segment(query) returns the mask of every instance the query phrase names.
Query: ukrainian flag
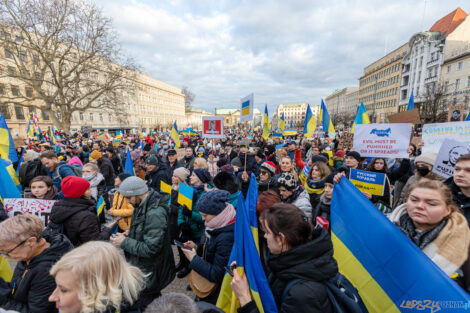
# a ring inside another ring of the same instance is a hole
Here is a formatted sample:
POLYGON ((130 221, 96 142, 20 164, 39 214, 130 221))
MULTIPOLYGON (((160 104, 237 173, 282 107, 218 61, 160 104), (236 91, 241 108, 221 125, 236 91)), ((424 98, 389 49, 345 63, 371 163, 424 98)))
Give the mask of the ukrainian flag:
POLYGON ((125 163, 124 170, 124 172, 130 174, 131 176, 135 176, 134 166, 130 151, 130 149, 127 150, 127 151, 125 163))
POLYGON ((175 144, 175 149, 178 149, 180 146, 180 140, 177 128, 176 120, 173 125, 173 128, 171 130, 171 134, 170 132, 171 137, 173 140, 175 144))
POLYGON ((297 135, 298 132, 297 129, 291 128, 287 129, 285 129, 283 133, 284 136, 293 136, 297 135))
POLYGON ((116 134, 116 139, 122 139, 121 132, 122 131, 117 131, 116 134))
POLYGON ((313 115, 309 104, 308 104, 305 117, 303 133, 305 138, 306 137, 308 138, 312 137, 315 131, 316 127, 316 123, 315 118, 313 115))
POLYGON ((250 100, 246 100, 248 101, 243 102, 241 106, 242 112, 242 116, 245 116, 250 115, 250 100))
POLYGON ((177 202, 178 204, 185 205, 191 210, 192 210, 192 203, 194 191, 192 187, 189 186, 182 183, 180 183, 179 186, 179 192, 177 202))
MULTIPOLYGON (((257 236, 256 202, 252 202, 257 199, 257 185, 255 177, 252 175, 246 201, 241 192, 238 197, 236 214, 234 243, 229 262, 229 266, 233 261, 237 261, 237 270, 240 275, 246 275, 249 283, 251 296, 257 307, 261 313, 278 312, 276 304, 262 266, 254 236, 253 228, 256 228, 256 238, 257 236)), ((236 313, 240 305, 230 286, 232 278, 229 274, 226 274, 222 283, 221 290, 218 297, 217 306, 227 313, 236 313)))
POLYGON ((262 136, 265 140, 269 138, 270 132, 270 125, 269 121, 267 104, 265 104, 265 109, 263 121, 263 131, 262 136))
POLYGON ((465 120, 466 121, 470 121, 470 112, 469 112, 465 120))
POLYGON ((54 133, 53 127, 52 125, 49 131, 49 134, 54 145, 57 143, 54 133))
POLYGON ((2 256, 0 256, 0 278, 2 278, 6 282, 10 282, 12 277, 13 273, 10 266, 7 258, 2 256))
MULTIPOLYGON (((430 300, 429 307, 438 301, 448 301, 466 303, 470 300, 470 296, 453 281, 430 259, 393 224, 347 179, 342 179, 339 184, 335 184, 331 206, 332 239, 334 247, 334 256, 338 263, 340 272, 348 278, 358 290, 361 297, 369 312, 411 312, 420 311, 419 307, 425 308, 423 301, 430 300)), ((434 308, 433 313, 441 309, 434 308)))
POLYGON ((282 138, 283 134, 280 132, 276 132, 274 133, 273 133, 272 137, 275 138, 282 138))
POLYGON ((101 213, 102 213, 105 206, 105 201, 104 201, 102 196, 100 196, 97 203, 96 207, 97 211, 97 216, 101 215, 101 213))
POLYGON ((0 159, 0 199, 9 198, 22 198, 20 191, 20 183, 15 171, 13 165, 10 161, 4 159, 0 159))
POLYGON ((161 179, 160 187, 160 191, 163 193, 171 194, 171 185, 168 184, 162 180, 161 179))
POLYGON ((409 102, 406 110, 408 111, 409 110, 414 109, 414 97, 413 92, 412 90, 411 95, 409 99, 409 102))
POLYGON ((28 137, 34 137, 35 133, 35 130, 32 123, 31 124, 31 120, 28 121, 27 132, 26 130, 28 137))
POLYGON ((0 114, 0 157, 9 161, 14 162, 18 161, 18 159, 13 139, 10 132, 3 114, 0 114))
POLYGON ((285 127, 285 118, 284 113, 283 111, 280 121, 279 119, 278 127, 281 133, 284 131, 285 127))
POLYGON ((323 131, 325 131, 330 137, 334 138, 336 135, 335 131, 334 126, 331 119, 323 100, 322 98, 321 102, 320 117, 320 122, 322 123, 323 131))
POLYGON ((367 112, 363 103, 361 101, 361 105, 358 107, 356 115, 351 131, 351 133, 355 133, 354 132, 355 125, 360 124, 370 124, 369 116, 368 116, 367 112))

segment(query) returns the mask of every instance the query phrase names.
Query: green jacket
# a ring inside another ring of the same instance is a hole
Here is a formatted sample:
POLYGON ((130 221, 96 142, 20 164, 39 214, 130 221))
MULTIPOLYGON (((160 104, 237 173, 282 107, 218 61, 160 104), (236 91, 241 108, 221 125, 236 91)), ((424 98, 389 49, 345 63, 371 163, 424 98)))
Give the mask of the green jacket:
MULTIPOLYGON (((192 186, 195 190, 194 191, 192 206, 192 216, 188 217, 183 214, 183 210, 181 205, 178 214, 178 227, 183 223, 187 223, 191 229, 192 235, 192 239, 194 242, 198 242, 204 233, 205 225, 204 227, 204 222, 200 213, 197 207, 197 202, 206 192, 203 186, 198 187, 200 188, 195 188, 192 186)), ((208 184, 208 188, 212 189, 214 185, 208 184)))
POLYGON ((132 215, 129 237, 125 238, 121 245, 125 253, 127 261, 133 265, 139 267, 144 273, 148 274, 146 287, 142 293, 145 295, 157 295, 164 288, 173 281, 175 274, 175 264, 170 240, 168 224, 169 212, 169 195, 150 190, 148 195, 134 211, 132 215))

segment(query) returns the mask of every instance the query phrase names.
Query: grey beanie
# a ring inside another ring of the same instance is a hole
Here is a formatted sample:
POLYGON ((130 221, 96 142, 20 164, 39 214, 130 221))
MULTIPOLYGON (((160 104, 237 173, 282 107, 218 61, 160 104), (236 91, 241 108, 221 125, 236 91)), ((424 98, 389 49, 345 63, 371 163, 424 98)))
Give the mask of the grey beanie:
POLYGON ((414 162, 415 164, 419 162, 425 163, 433 166, 437 158, 437 153, 434 151, 429 151, 425 153, 423 153, 415 158, 414 162))
POLYGON ((148 190, 148 188, 146 182, 140 178, 135 176, 132 176, 127 178, 123 181, 118 189, 118 192, 122 194, 124 197, 137 196, 145 194, 148 190))

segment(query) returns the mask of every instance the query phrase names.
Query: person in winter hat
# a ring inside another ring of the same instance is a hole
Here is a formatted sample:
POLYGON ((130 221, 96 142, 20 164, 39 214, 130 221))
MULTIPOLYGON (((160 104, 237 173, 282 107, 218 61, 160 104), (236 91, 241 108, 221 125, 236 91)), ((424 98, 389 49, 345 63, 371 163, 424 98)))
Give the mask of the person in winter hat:
POLYGON ((88 241, 95 240, 108 240, 112 232, 111 228, 116 222, 109 225, 101 230, 101 224, 96 213, 96 202, 91 199, 91 194, 90 183, 82 177, 68 176, 63 179, 61 185, 61 189, 65 198, 55 202, 51 210, 49 228, 54 229, 58 229, 62 228, 64 233, 69 239, 74 246, 78 246, 88 241))
POLYGON ((281 200, 285 203, 289 203, 294 205, 300 209, 305 213, 310 221, 312 217, 312 207, 310 202, 310 198, 308 193, 302 186, 298 184, 296 179, 294 175, 290 173, 282 173, 277 181, 280 195, 281 195, 281 200))
POLYGON ((106 213, 112 217, 118 217, 122 218, 118 222, 118 227, 121 232, 125 231, 129 229, 131 224, 131 217, 133 213, 134 208, 127 200, 124 196, 117 191, 119 187, 123 181, 131 176, 130 174, 126 173, 120 173, 115 179, 115 190, 113 196, 113 201, 111 210, 108 210, 106 213))
MULTIPOLYGON (((278 192, 277 186, 278 186, 277 182, 277 178, 275 176, 276 166, 273 162, 269 161, 265 161, 265 162, 261 164, 259 171, 259 175, 256 179, 258 184, 258 193, 272 189, 278 192)), ((245 197, 248 190, 249 185, 250 181, 250 174, 243 172, 241 176, 242 186, 242 191, 245 197)))
POLYGON ((146 161, 146 165, 147 173, 145 177, 149 187, 153 189, 158 192, 160 192, 160 188, 161 180, 167 184, 171 184, 171 180, 172 172, 168 165, 164 163, 159 161, 156 156, 152 155, 152 156, 148 157, 146 161))
POLYGON ((214 304, 216 303, 225 272, 225 267, 229 261, 234 239, 234 225, 236 212, 233 206, 227 202, 230 198, 230 193, 224 190, 213 190, 203 195, 199 200, 197 205, 205 225, 205 233, 199 244, 192 241, 188 241, 183 244, 192 250, 185 249, 183 252, 190 263, 189 268, 193 270, 208 280, 218 284, 217 288, 212 294, 200 300, 214 304))

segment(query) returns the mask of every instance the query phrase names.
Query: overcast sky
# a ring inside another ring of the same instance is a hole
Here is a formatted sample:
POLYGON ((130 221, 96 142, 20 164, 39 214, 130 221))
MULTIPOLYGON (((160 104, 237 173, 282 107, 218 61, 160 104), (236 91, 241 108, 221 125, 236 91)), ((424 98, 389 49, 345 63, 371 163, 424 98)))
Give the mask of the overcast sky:
POLYGON ((406 42, 416 32, 429 29, 435 21, 459 7, 470 12, 470 1, 434 0, 420 1, 411 0, 377 1, 366 0, 356 1, 341 0, 329 1, 299 0, 280 1, 208 0, 95 0, 103 9, 105 15, 112 18, 125 52, 135 59, 148 75, 179 87, 188 86, 196 95, 193 106, 213 112, 214 108, 238 108, 240 98, 254 91, 255 106, 262 111, 266 102, 271 116, 278 104, 304 102, 316 105, 336 89, 358 85, 358 78, 362 76, 364 67, 406 42))

